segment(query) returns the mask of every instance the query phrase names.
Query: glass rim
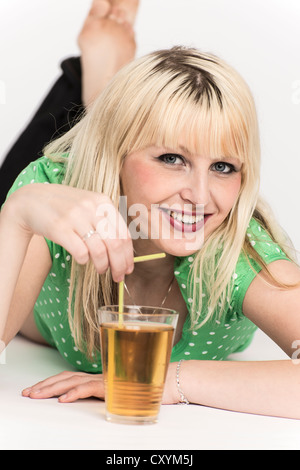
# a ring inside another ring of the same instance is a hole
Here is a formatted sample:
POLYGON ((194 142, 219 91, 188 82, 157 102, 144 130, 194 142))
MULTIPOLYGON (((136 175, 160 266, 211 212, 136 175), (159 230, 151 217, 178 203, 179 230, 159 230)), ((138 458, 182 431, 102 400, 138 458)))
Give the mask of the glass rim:
POLYGON ((133 305, 127 304, 123 305, 123 309, 132 309, 135 311, 125 311, 119 312, 119 305, 115 305, 110 305, 102 306, 98 308, 98 313, 107 311, 109 313, 119 315, 136 315, 140 316, 144 315, 147 316, 151 315, 155 316, 164 315, 179 315, 179 311, 165 307, 160 307, 140 305, 133 305), (151 309, 153 312, 149 312, 151 309))

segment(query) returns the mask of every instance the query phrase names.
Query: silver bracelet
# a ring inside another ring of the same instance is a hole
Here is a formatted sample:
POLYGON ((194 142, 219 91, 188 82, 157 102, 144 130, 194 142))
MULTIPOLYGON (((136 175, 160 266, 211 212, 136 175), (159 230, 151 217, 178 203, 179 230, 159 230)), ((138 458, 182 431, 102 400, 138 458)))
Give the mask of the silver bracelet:
POLYGON ((182 362, 183 362, 183 359, 181 359, 178 363, 176 371, 176 379, 177 389, 180 395, 180 399, 179 403, 182 404, 189 404, 189 402, 181 388, 179 378, 180 367, 182 362))

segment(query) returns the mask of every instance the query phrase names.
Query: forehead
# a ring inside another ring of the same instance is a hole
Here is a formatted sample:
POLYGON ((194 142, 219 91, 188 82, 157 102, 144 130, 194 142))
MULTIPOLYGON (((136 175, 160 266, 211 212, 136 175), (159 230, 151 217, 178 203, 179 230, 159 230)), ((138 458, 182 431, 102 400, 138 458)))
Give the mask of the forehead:
POLYGON ((233 124, 231 123, 232 119, 217 110, 207 109, 197 109, 187 106, 180 109, 174 109, 164 110, 164 113, 149 119, 140 131, 131 150, 153 146, 162 147, 179 151, 184 148, 185 153, 208 156, 212 158, 229 157, 238 158, 241 162, 245 162, 245 143, 243 134, 233 120, 233 124))

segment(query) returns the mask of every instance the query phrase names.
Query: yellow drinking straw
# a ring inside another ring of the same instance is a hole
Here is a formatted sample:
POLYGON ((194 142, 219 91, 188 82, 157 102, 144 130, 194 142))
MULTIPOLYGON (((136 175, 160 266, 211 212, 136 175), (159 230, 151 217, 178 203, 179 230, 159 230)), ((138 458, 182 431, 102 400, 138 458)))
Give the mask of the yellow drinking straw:
POLYGON ((119 282, 119 313, 121 313, 123 312, 124 296, 124 281, 120 281, 122 282, 119 282))
MULTIPOLYGON (((146 255, 142 256, 134 257, 134 263, 157 259, 166 257, 166 253, 160 253, 156 254, 146 255)), ((124 281, 120 281, 122 282, 119 282, 119 313, 122 313, 124 309, 124 281)), ((119 325, 120 327, 123 319, 122 315, 119 315, 119 325)))
POLYGON ((159 254, 146 255, 142 256, 134 257, 134 263, 139 262, 151 260, 156 259, 167 257, 165 253, 157 253, 159 254))

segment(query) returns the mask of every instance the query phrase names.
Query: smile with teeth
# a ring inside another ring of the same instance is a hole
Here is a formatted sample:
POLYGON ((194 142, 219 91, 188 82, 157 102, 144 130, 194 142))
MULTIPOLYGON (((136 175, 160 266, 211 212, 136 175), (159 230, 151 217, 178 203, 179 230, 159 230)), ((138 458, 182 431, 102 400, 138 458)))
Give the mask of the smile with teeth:
POLYGON ((202 215, 194 215, 182 214, 182 213, 169 210, 167 212, 169 215, 171 217, 179 222, 183 223, 184 224, 188 224, 190 225, 201 222, 204 218, 204 216, 202 215))

